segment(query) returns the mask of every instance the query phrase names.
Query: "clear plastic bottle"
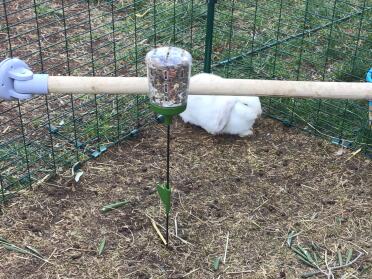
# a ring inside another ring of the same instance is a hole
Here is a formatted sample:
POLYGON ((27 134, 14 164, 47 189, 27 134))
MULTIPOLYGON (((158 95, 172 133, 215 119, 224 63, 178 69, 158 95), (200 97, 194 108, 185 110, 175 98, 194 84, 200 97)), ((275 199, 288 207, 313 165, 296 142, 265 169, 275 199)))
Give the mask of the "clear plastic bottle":
POLYGON ((175 47, 161 47, 152 50, 146 55, 147 73, 149 85, 149 93, 150 103, 160 114, 168 109, 173 109, 180 108, 180 110, 175 110, 175 115, 181 112, 186 108, 192 61, 192 57, 188 51, 175 47))

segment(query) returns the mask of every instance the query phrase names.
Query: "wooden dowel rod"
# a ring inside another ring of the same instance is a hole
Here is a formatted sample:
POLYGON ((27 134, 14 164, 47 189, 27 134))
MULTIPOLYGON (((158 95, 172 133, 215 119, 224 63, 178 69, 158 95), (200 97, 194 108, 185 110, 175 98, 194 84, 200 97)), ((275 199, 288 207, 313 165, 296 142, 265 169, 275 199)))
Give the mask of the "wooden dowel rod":
POLYGON ((350 99, 372 99, 372 85, 367 83, 333 82, 294 81, 262 80, 234 79, 222 79, 220 80, 215 80, 211 83, 200 81, 196 84, 190 84, 190 92, 206 92, 206 94, 220 95, 253 96, 266 96, 287 97, 310 98, 327 98, 350 99))
MULTIPOLYGON (((224 95, 247 96, 265 96, 311 98, 361 99, 372 100, 372 83, 331 82, 295 81, 261 80, 235 79, 218 79, 211 83, 207 81, 198 81, 196 84, 191 81, 189 95, 224 95)), ((146 95, 148 91, 147 77, 95 77, 49 76, 48 81, 48 89, 50 93, 64 94, 68 93, 75 94, 109 94, 132 95, 146 95)))
POLYGON ((48 76, 48 89, 49 93, 64 94, 68 93, 71 94, 109 94, 132 95, 146 95, 148 91, 147 77, 91 77, 69 76, 48 76))

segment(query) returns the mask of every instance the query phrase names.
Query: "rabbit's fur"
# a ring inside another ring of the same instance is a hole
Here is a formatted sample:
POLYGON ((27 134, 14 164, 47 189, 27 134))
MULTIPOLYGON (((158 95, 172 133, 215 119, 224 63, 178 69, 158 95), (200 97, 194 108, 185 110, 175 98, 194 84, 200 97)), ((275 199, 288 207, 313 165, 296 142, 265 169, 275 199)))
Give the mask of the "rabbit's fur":
MULTIPOLYGON (((227 134, 238 135, 242 137, 248 136, 253 134, 252 127, 255 121, 262 114, 261 104, 258 97, 244 96, 229 96, 195 95, 189 95, 186 110, 182 113, 180 115, 184 122, 193 124, 201 127, 211 134, 227 134)), ((221 77, 211 74, 202 73, 194 76, 190 80, 195 83, 199 80, 207 80, 211 83, 217 79, 221 79, 221 77)))

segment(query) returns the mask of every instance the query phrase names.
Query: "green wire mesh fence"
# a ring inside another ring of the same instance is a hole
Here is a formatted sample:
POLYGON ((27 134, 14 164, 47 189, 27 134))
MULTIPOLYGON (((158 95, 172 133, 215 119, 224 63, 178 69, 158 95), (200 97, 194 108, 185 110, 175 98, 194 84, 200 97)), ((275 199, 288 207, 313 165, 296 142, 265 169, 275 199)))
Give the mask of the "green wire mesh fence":
MULTIPOLYGON (((199 0, 87 0, 83 1, 61 0, 3 0, 0 9, 0 60, 12 56, 25 60, 35 72, 44 72, 55 75, 145 76, 144 55, 153 47, 163 45, 174 45, 190 50, 194 60, 193 72, 211 71, 227 77, 304 80, 326 80, 361 81, 371 64, 370 53, 372 44, 371 29, 371 5, 367 0, 333 1, 309 0, 281 0, 211 1, 199 0)), ((23 102, 5 102, 0 100, 0 204, 17 192, 83 161, 97 157, 110 146, 122 140, 135 136, 140 129, 154 121, 154 115, 148 111, 145 97, 102 96, 73 95, 39 97, 23 102)), ((335 143, 363 149, 366 154, 372 154, 372 135, 367 123, 367 101, 303 100, 279 98, 263 98, 266 114, 281 120, 288 125, 294 125, 328 138, 335 143)))
MULTIPOLYGON (((204 39, 206 6, 204 1, 98 1, 36 0, 32 1, 3 1, 0 10, 0 59, 11 56, 25 60, 35 72, 44 72, 55 75, 145 76, 144 56, 152 47, 160 45, 179 45, 192 51, 195 62, 194 71, 201 71, 204 47, 201 43, 204 39)), ((20 189, 27 187, 75 164, 98 156, 110 146, 121 140, 135 135, 139 129, 152 122, 155 117, 147 110, 146 99, 142 97, 68 95, 56 98, 52 96, 35 98, 21 103, 0 101, 0 202, 5 200, 20 189)))
MULTIPOLYGON (((328 1, 314 0, 294 1, 262 0, 234 1, 218 1, 216 5, 212 62, 212 71, 228 77, 267 79, 341 81, 363 81, 365 74, 372 65, 371 53, 372 45, 371 29, 372 25, 372 9, 371 2, 366 0, 338 0, 328 1)), ((287 98, 262 98, 266 114, 278 119, 289 125, 295 125, 328 139, 334 143, 354 148, 361 148, 367 154, 372 155, 372 132, 368 125, 368 101, 330 100, 303 100, 287 98)))

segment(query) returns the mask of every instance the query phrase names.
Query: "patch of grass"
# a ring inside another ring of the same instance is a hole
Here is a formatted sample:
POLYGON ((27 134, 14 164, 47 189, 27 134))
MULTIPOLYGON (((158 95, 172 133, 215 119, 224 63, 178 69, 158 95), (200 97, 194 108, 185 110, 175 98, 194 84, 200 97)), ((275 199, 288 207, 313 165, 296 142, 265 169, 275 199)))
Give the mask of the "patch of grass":
POLYGON ((287 240, 287 244, 298 260, 305 265, 313 269, 313 270, 302 274, 300 278, 309 278, 321 274, 325 275, 328 278, 333 278, 335 272, 341 271, 352 265, 357 262, 360 257, 364 255, 364 253, 359 251, 354 251, 353 248, 343 249, 339 247, 333 251, 325 247, 321 247, 316 243, 312 242, 308 245, 293 244, 293 238, 297 235, 292 231, 288 236, 287 240))
POLYGON ((57 16, 55 17, 61 18, 63 15, 63 13, 61 9, 56 9, 51 6, 50 7, 50 3, 47 3, 43 0, 37 0, 35 8, 36 8, 36 13, 37 13, 39 17, 44 17, 50 15, 57 16))

